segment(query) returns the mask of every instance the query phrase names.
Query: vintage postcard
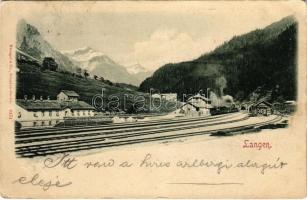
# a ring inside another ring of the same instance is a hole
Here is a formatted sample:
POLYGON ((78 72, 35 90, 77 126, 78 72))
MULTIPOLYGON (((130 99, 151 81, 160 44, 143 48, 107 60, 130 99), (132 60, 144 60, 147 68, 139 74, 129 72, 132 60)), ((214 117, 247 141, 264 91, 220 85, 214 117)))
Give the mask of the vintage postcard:
POLYGON ((304 198, 306 194, 306 9, 304 1, 46 1, 9 1, 0 3, 0 47, 1 96, 0 141, 0 191, 3 198, 304 198))

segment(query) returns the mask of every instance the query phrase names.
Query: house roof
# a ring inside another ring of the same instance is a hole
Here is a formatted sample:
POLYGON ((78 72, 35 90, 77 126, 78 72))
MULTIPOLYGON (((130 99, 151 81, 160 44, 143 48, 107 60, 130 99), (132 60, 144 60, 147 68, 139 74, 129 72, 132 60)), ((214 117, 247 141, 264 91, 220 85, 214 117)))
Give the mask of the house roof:
POLYGON ((162 96, 170 95, 174 96, 178 94, 176 93, 161 93, 162 96))
POLYGON ((179 108, 185 107, 183 106, 190 105, 194 107, 194 108, 198 108, 198 107, 189 102, 188 102, 184 104, 179 108))
POLYGON ((42 100, 44 101, 38 100, 31 100, 17 99, 16 101, 17 105, 27 110, 34 110, 32 111, 39 110, 61 110, 61 106, 58 101, 54 100, 42 100))
POLYGON ((83 101, 68 101, 60 102, 56 100, 42 100, 44 101, 38 100, 31 100, 17 99, 16 101, 17 105, 25 109, 25 110, 34 111, 53 110, 62 110, 66 108, 70 108, 72 110, 94 110, 96 109, 92 106, 83 101))
POLYGON ((162 96, 159 94, 153 94, 150 96, 155 97, 161 98, 160 97, 162 96))
POLYGON ((254 107, 261 106, 265 106, 272 107, 272 104, 266 101, 262 100, 263 101, 259 101, 250 105, 250 106, 254 107))
POLYGON ((61 102, 61 106, 63 109, 68 108, 70 108, 72 110, 95 110, 95 108, 87 103, 83 101, 63 101, 65 102, 61 102))
POLYGON ((210 101, 211 101, 211 100, 205 97, 198 93, 198 94, 189 98, 188 97, 188 101, 192 100, 193 99, 202 99, 204 101, 208 101, 206 102, 210 101))
POLYGON ((296 101, 292 100, 288 100, 290 101, 286 101, 285 104, 287 104, 296 105, 296 101))
POLYGON ((196 103, 192 102, 194 103, 190 102, 188 102, 186 103, 179 108, 181 108, 186 105, 188 104, 196 108, 207 108, 208 109, 213 108, 213 106, 209 104, 208 104, 205 106, 201 106, 196 103))
POLYGON ((62 92, 68 96, 71 97, 79 97, 79 96, 75 91, 67 90, 61 90, 61 92, 62 92))

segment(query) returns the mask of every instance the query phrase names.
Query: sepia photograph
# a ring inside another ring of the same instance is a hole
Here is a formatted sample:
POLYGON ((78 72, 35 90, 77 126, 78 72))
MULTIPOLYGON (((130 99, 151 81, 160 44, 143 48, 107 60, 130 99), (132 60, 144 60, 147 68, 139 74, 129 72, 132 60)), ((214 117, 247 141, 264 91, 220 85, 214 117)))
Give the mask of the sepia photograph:
MULTIPOLYGON (((11 186, 5 186, 8 197, 39 198, 75 197, 116 198, 226 198, 278 198, 303 197, 306 193, 306 142, 305 93, 306 89, 304 64, 305 60, 305 13, 304 3, 299 1, 255 2, 167 1, 163 2, 141 1, 79 2, 48 2, 6 2, 1 8, 1 20, 10 34, 1 34, 1 40, 6 42, 2 47, 6 49, 4 57, 8 60, 4 70, 6 94, 7 101, 1 104, 1 108, 6 110, 7 128, 1 139, 10 138, 12 148, 1 151, 1 155, 6 154, 18 173, 8 181, 11 186), (281 191, 282 185, 299 176, 298 180, 289 184, 288 189, 281 191), (20 192, 12 192, 14 187, 21 187, 20 192), (97 183, 91 183, 90 179, 97 179, 97 183), (16 16, 9 17, 20 10, 16 16)), ((0 175, 8 170, 2 165, 0 175)))
MULTIPOLYGON (((253 20, 243 20, 238 26, 245 26, 244 30, 232 28, 239 24, 235 20, 227 21, 220 19, 213 14, 209 16, 182 16, 183 20, 178 20, 178 16, 168 15, 157 16, 151 13, 141 13, 137 15, 106 13, 88 14, 78 21, 78 13, 72 13, 51 26, 58 16, 46 16, 20 20, 17 25, 16 54, 17 79, 16 98, 17 119, 15 124, 16 154, 22 157, 32 157, 67 152, 78 151, 147 142, 166 142, 170 140, 187 140, 191 137, 202 135, 206 138, 230 136, 238 134, 254 133, 279 128, 287 128, 289 120, 296 110, 297 76, 297 21, 293 15, 279 16, 273 19, 269 16, 253 16, 253 20), (227 31, 220 32, 220 27, 224 27, 227 31), (125 24, 135 25, 133 29, 125 24), (164 24, 156 23, 163 20, 164 24)), ((258 143, 246 142, 246 148, 270 148, 270 143, 258 143)))

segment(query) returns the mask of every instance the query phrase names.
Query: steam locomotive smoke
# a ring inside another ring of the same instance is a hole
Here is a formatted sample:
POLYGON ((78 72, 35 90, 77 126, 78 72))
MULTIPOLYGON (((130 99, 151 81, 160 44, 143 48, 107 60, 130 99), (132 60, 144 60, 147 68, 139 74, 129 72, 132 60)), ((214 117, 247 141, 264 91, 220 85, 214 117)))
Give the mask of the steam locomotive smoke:
POLYGON ((218 89, 219 87, 219 96, 220 96, 222 97, 224 93, 223 94, 223 90, 227 87, 227 81, 225 77, 223 76, 220 77, 215 80, 215 84, 217 87, 218 89))

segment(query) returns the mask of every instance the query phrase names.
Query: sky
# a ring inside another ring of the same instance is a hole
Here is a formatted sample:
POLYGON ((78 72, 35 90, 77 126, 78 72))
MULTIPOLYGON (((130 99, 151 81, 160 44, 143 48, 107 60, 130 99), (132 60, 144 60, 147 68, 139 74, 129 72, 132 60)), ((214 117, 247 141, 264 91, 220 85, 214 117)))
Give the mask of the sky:
POLYGON ((117 2, 110 2, 99 4, 82 6, 76 7, 67 5, 61 6, 61 9, 50 8, 42 12, 38 10, 29 14, 22 16, 29 23, 35 26, 46 40, 57 50, 72 50, 88 46, 107 55, 119 64, 126 66, 132 65, 138 63, 150 71, 154 70, 165 64, 179 62, 194 59, 212 50, 234 36, 243 34, 258 28, 262 28, 289 15, 293 14, 291 9, 287 9, 282 7, 267 6, 263 4, 249 5, 243 6, 244 2, 239 2, 225 6, 220 3, 213 3, 205 2, 200 4, 194 3, 166 2, 158 4, 154 2, 145 3, 127 2, 128 6, 125 7, 117 2))

